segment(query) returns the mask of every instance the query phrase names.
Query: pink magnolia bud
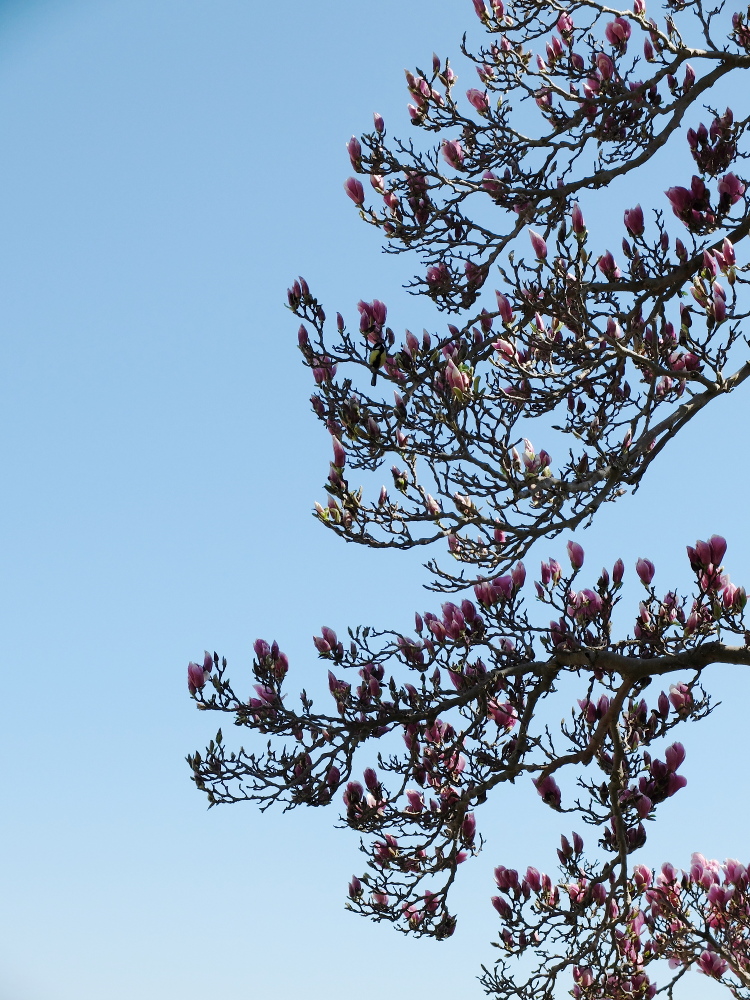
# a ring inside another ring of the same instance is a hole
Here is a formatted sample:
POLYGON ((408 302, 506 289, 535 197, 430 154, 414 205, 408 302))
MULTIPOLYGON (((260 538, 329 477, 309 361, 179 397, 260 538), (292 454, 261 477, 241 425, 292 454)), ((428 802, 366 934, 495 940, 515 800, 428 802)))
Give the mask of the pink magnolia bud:
POLYGON ((572 205, 571 214, 571 222, 573 231, 576 236, 583 236, 586 232, 586 227, 582 211, 579 204, 577 202, 572 205))
POLYGON ((567 544, 567 550, 571 565, 574 570, 578 570, 583 566, 584 560, 584 551, 579 544, 571 540, 567 544))
POLYGON ((447 163, 455 169, 460 169, 462 165, 465 154, 460 142, 452 140, 444 140, 442 147, 442 154, 447 163))
POLYGON ((369 791, 373 792, 377 790, 379 786, 379 782, 375 770, 369 766, 364 772, 364 776, 365 784, 369 791))
POLYGON ((496 290, 496 295, 499 314, 504 324, 508 325, 512 323, 514 316, 512 308, 509 301, 503 294, 496 290))
POLYGON ((632 236, 636 237, 642 235, 644 228, 644 218, 641 206, 638 204, 635 208, 625 211, 624 216, 624 222, 626 227, 632 236))
POLYGON ((669 699, 676 712, 681 716, 686 716, 692 708, 693 702, 692 694, 686 684, 682 683, 675 685, 671 685, 670 690, 669 699))
POLYGON ((726 211, 739 200, 745 191, 745 185, 731 172, 724 175, 720 180, 718 186, 720 201, 719 207, 721 211, 726 211))
POLYGON ((642 864, 640 864, 635 866, 633 873, 634 880, 639 891, 649 887, 652 884, 653 878, 651 870, 642 864))
POLYGON ((714 567, 718 569, 726 553, 727 547, 727 542, 722 536, 716 535, 712 535, 709 542, 711 561, 714 567))
POLYGON ((529 228, 529 234, 533 249, 537 259, 542 260, 546 259, 548 252, 546 242, 540 234, 529 228))
POLYGON ((189 693, 194 694, 205 686, 206 680, 206 673, 203 667, 196 663, 191 661, 188 666, 187 678, 189 693))
POLYGON ((655 568, 653 563, 647 559, 639 558, 636 565, 636 570, 640 580, 647 588, 651 583, 655 573, 655 568))
POLYGON ((610 251, 606 251, 597 261, 597 268, 611 281, 618 280, 621 276, 621 271, 616 263, 615 259, 610 251))
POLYGON ((261 662, 270 655, 271 650, 267 642, 261 639, 257 639, 254 644, 254 651, 257 659, 261 662))
POLYGON ((353 169, 358 172, 362 172, 362 166, 361 162, 362 152, 361 144, 355 136, 352 136, 348 142, 346 147, 348 152, 353 169))
POLYGON ((364 188, 360 181, 355 178, 348 178, 344 184, 345 191, 349 198, 358 206, 362 206, 364 202, 364 188))
POLYGON ((541 874, 535 867, 528 867, 525 876, 525 880, 533 891, 537 893, 541 891, 541 874))
POLYGON ((470 104, 481 114, 486 114, 489 110, 489 102, 486 90, 482 91, 472 88, 465 93, 470 104))
POLYGON ((666 758, 667 767, 671 772, 675 772, 685 760, 686 753, 683 745, 679 742, 668 747, 665 754, 666 758))
POLYGON ((476 827, 476 820, 473 812, 467 812, 463 820, 461 827, 461 838, 464 844, 471 846, 474 842, 476 827))
POLYGON ((616 587, 621 585, 624 573, 624 564, 622 559, 618 559, 614 565, 612 576, 613 583, 616 587))
POLYGON ((561 799, 561 792, 553 777, 550 775, 543 779, 534 779, 534 784, 538 793, 542 798, 545 803, 556 809, 560 809, 561 799))
POLYGON ((493 896, 491 900, 492 905, 504 920, 509 920, 512 915, 512 910, 508 902, 501 897, 493 896))
POLYGON ((596 57, 596 62, 597 68, 602 79, 606 81, 613 78, 615 71, 615 67, 611 58, 604 53, 599 52, 596 57))
POLYGON ((341 443, 337 437, 333 435, 332 441, 334 456, 334 466, 340 469, 344 468, 346 460, 346 453, 341 443))
POLYGON ((377 133, 382 135, 385 129, 384 120, 382 116, 378 113, 376 111, 373 115, 374 126, 377 133))

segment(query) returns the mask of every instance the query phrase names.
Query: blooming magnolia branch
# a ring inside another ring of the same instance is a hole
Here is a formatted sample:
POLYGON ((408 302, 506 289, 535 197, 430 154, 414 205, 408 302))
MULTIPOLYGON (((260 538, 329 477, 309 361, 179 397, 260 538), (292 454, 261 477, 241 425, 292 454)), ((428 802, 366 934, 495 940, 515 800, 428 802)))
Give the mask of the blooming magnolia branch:
MULTIPOLYGON (((558 812, 575 813, 596 832, 586 861, 580 836, 562 842, 563 882, 531 870, 524 881, 501 866, 495 873, 501 894, 492 901, 503 922, 500 945, 510 957, 533 947, 539 965, 525 984, 517 983, 504 959, 483 981, 497 996, 549 996, 562 972, 579 977, 581 967, 596 969, 597 990, 613 974, 650 981, 645 966, 660 957, 679 959, 675 974, 703 960, 705 939, 686 921, 684 939, 634 951, 632 921, 656 935, 663 912, 652 902, 650 924, 636 903, 630 856, 646 843, 646 822, 654 819, 657 808, 687 783, 679 771, 686 755, 681 742, 672 742, 661 760, 649 748, 687 721, 701 719, 712 710, 700 678, 708 665, 728 661, 750 665, 744 618, 746 595, 723 572, 724 540, 717 536, 687 549, 698 587, 691 601, 671 591, 660 597, 653 585, 655 570, 649 559, 639 559, 635 570, 645 590, 630 636, 613 641, 611 624, 625 572, 621 559, 592 586, 578 589, 585 554, 578 543, 568 543, 569 573, 554 560, 542 564, 535 597, 555 615, 548 625, 535 624, 524 605, 525 568, 519 563, 511 574, 477 584, 473 600, 443 604, 441 613, 416 614, 416 637, 364 628, 351 632, 347 647, 329 627, 313 640, 319 656, 330 663, 328 686, 334 712, 318 711, 304 691, 298 711, 289 706, 284 689, 289 663, 276 643, 255 642, 255 697, 237 694, 216 654, 188 667, 188 684, 200 708, 222 712, 270 740, 265 753, 227 751, 221 731, 205 752, 188 757, 195 782, 213 804, 250 800, 261 805, 325 805, 342 795, 345 824, 371 838, 362 844, 370 869, 349 884, 350 908, 418 935, 450 936, 456 925, 447 900, 459 865, 482 847, 476 813, 496 786, 525 777, 533 781, 543 802, 558 812), (566 675, 579 681, 581 698, 555 739, 550 733, 546 706, 566 675), (657 677, 675 674, 675 682, 647 703, 644 693, 657 677), (369 742, 375 755, 359 782, 358 759, 369 742), (729 646, 724 636, 741 636, 741 645, 729 646)), ((729 960, 717 944, 715 970, 729 960)))
POLYGON ((335 440, 326 505, 317 505, 319 519, 348 540, 372 546, 410 547, 447 539, 451 554, 471 571, 447 570, 431 562, 440 589, 449 590, 476 583, 479 571, 502 572, 524 555, 535 540, 587 522, 602 503, 637 483, 666 442, 713 399, 736 389, 750 373, 742 354, 727 373, 748 307, 741 292, 748 281, 734 249, 750 231, 745 182, 737 173, 748 119, 737 120, 729 108, 680 134, 685 118, 701 114, 700 100, 724 79, 750 67, 750 42, 743 16, 726 23, 722 41, 713 41, 720 23, 699 4, 676 4, 702 38, 703 48, 686 45, 671 13, 660 27, 640 3, 622 13, 594 3, 475 6, 492 40, 475 55, 464 49, 485 89, 470 88, 460 97, 453 68, 435 56, 431 72, 407 73, 412 122, 422 131, 443 135, 438 146, 421 150, 413 142, 387 141, 384 121, 376 114, 374 131, 347 144, 353 169, 369 178, 377 204, 370 206, 362 182, 352 176, 344 187, 366 221, 384 231, 391 252, 416 251, 426 268, 410 287, 464 318, 441 333, 396 337, 381 301, 359 302, 359 329, 350 331, 339 313, 334 335, 326 329, 324 311, 301 278, 289 291, 289 305, 300 318, 299 346, 318 386, 312 406, 335 440), (639 204, 624 212, 620 263, 610 249, 591 245, 581 201, 596 205, 596 192, 652 158, 669 143, 675 180, 649 216, 639 204), (348 482, 352 471, 379 469, 392 459, 393 498, 385 485, 373 503, 348 482), (381 382, 394 385, 394 404, 358 388, 358 370, 372 366, 375 357, 381 382), (549 445, 533 448, 529 422, 537 418, 549 445), (514 108, 509 97, 530 102, 531 109, 514 108), (679 220, 673 236, 665 207, 679 220), (501 286, 481 305, 492 280, 501 286), (594 173, 580 168, 594 156, 594 173))
POLYGON ((695 854, 688 873, 666 863, 658 874, 634 860, 661 805, 684 787, 685 749, 674 730, 713 711, 703 674, 715 663, 750 664, 750 635, 743 620, 747 594, 722 571, 727 542, 718 535, 687 549, 697 588, 691 599, 655 590, 653 562, 641 556, 635 566, 644 594, 625 639, 613 635, 625 564, 589 578, 580 544, 568 542, 568 571, 553 559, 543 562, 534 588, 544 621, 528 609, 524 557, 535 542, 588 523, 602 504, 637 486, 665 445, 713 400, 736 390, 750 375, 742 326, 750 312, 741 250, 750 230, 744 140, 749 120, 702 104, 714 89, 750 69, 750 11, 729 16, 696 0, 670 0, 660 21, 648 16, 643 0, 622 11, 594 1, 471 0, 489 40, 474 53, 465 38, 461 49, 480 81, 460 95, 453 66, 435 55, 430 72, 407 72, 409 115, 428 142, 387 140, 384 120, 376 113, 373 131, 347 144, 354 173, 370 179, 371 197, 356 175, 344 187, 363 219, 383 232, 389 252, 415 251, 421 270, 408 287, 456 319, 439 332, 395 334, 382 300, 360 301, 354 330, 337 314, 333 333, 321 305, 301 277, 288 291, 289 306, 299 319, 298 346, 316 384, 311 406, 332 437, 332 460, 317 518, 343 538, 375 548, 447 544, 453 566, 428 561, 437 591, 474 593, 415 616, 415 635, 369 627, 350 629, 346 643, 328 626, 313 641, 328 666, 329 705, 321 710, 305 690, 294 708, 286 689, 289 661, 276 642, 255 642, 254 695, 236 689, 216 653, 188 667, 188 686, 200 709, 220 712, 263 737, 264 750, 228 749, 220 729, 205 751, 187 759, 211 805, 253 800, 261 807, 343 804, 343 822, 360 833, 368 870, 349 883, 349 908, 408 933, 446 938, 457 925, 448 901, 460 864, 481 849, 480 809, 498 785, 531 780, 544 805, 575 817, 579 832, 561 838, 559 874, 496 868, 499 961, 482 976, 485 989, 500 999, 553 1000, 561 984, 582 1000, 649 1000, 659 990, 671 998, 686 971, 696 969, 750 1000, 748 871, 738 861, 714 862, 695 854), (648 212, 639 204, 623 211, 620 252, 589 233, 584 216, 610 186, 669 149, 667 190, 648 212), (351 478, 356 471, 373 473, 392 463, 389 482, 373 500, 351 478), (554 729, 561 690, 579 694, 570 718, 554 729))

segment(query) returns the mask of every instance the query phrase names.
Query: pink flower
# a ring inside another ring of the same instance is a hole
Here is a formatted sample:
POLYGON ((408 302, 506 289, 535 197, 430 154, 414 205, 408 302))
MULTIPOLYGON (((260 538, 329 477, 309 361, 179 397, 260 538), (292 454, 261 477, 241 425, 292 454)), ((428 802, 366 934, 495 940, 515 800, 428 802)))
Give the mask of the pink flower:
POLYGON ((614 76, 615 70, 614 64, 611 58, 604 53, 598 53, 596 57, 596 64, 600 75, 603 80, 609 80, 614 76))
POLYGON ((491 900, 492 905, 504 920, 508 920, 512 915, 512 910, 508 902, 501 897, 493 896, 491 900))
POLYGON ((574 570, 578 570, 583 566, 584 560, 584 551, 579 544, 571 540, 567 544, 567 550, 571 565, 574 570))
POLYGON ((543 779, 534 779, 534 784, 538 793, 542 798, 545 803, 558 810, 561 803, 561 792, 553 777, 550 775, 543 779))
POLYGON ((713 952, 709 951, 704 951, 701 955, 698 964, 699 971, 708 976, 719 979, 728 969, 728 963, 713 952))
POLYGON ((340 469, 344 468, 346 461, 346 453, 341 443, 337 437, 333 436, 332 441, 334 456, 334 466, 340 469))
POLYGON ((456 169, 460 169, 465 155, 460 142, 452 140, 444 140, 442 147, 442 153, 443 157, 449 165, 456 169))
POLYGON ((638 204, 635 208, 625 211, 624 216, 624 222, 626 227, 632 236, 636 237, 641 235, 644 230, 644 218, 641 206, 638 204))
POLYGON ((188 666, 188 686, 190 694, 195 694, 197 690, 202 689, 205 685, 207 679, 208 673, 203 667, 196 663, 191 661, 188 666))
POLYGON ((461 826, 461 838, 463 843, 468 846, 473 846, 476 829, 476 820, 473 812, 468 812, 465 816, 461 826))
POLYGON ((347 151, 349 155, 352 167, 355 171, 360 172, 362 171, 362 166, 361 161, 362 153, 361 144, 355 136, 352 136, 347 145, 347 151))
POLYGON ((670 772, 675 772, 685 760, 686 753, 683 745, 678 742, 668 747, 665 753, 667 767, 670 772))
POLYGON ((364 188, 360 181, 355 178, 348 178, 343 185, 348 196, 356 205, 361 206, 364 202, 364 188))
POLYGON ((571 221, 574 234, 578 237, 586 233, 586 227, 582 211, 579 204, 577 202, 572 205, 571 214, 571 221))
POLYGON ((651 584, 655 571, 654 563, 647 559, 639 558, 636 565, 636 570, 639 577, 644 586, 648 586, 651 584))
POLYGON ((606 251, 597 262, 597 267, 605 276, 610 281, 618 280, 621 276, 621 272, 615 261, 611 251, 606 251))
POLYGON ((720 198, 719 209, 725 212, 738 201, 745 191, 745 185, 731 172, 726 174, 719 180, 718 189, 720 198))
POLYGON ((489 110, 489 103, 487 91, 481 91, 475 88, 471 88, 465 93, 470 104, 481 114, 486 114, 489 110))
POLYGON ((682 683, 670 686, 669 700, 677 714, 682 717, 686 717, 692 708, 693 702, 692 694, 686 684, 682 683))
POLYGON ((624 53, 627 48, 627 42, 631 34, 631 29, 629 21, 621 17, 617 17, 614 21, 607 24, 605 28, 605 35, 607 39, 620 53, 624 53))
POLYGON ((503 294, 496 290, 496 295, 499 314, 504 324, 509 325, 513 320, 514 316, 512 308, 509 301, 503 294))
POLYGON ((532 229, 529 229, 529 234, 533 249, 538 260, 545 260, 548 252, 546 243, 542 236, 532 229))

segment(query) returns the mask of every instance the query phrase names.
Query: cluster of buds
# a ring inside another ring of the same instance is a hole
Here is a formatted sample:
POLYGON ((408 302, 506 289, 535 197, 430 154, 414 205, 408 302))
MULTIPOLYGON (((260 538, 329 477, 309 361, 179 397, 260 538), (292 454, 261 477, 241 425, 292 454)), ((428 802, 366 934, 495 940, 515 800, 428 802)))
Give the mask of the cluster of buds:
POLYGON ((443 374, 435 377, 435 388, 439 392, 443 389, 447 389, 455 400, 461 404, 465 404, 471 399, 473 378, 473 370, 465 364, 456 365, 452 358, 448 358, 443 374))
POLYGON ((551 475, 550 465, 551 459, 547 451, 543 449, 537 454, 534 451, 533 445, 526 437, 524 440, 524 451, 522 457, 526 478, 536 478, 539 476, 547 477, 551 475))
MULTIPOLYGON (((430 104, 440 107, 444 106, 444 98, 422 75, 416 76, 407 70, 405 72, 408 90, 414 102, 408 106, 408 111, 413 124, 420 124, 429 112, 430 104)), ((446 66, 445 71, 439 75, 448 87, 455 83, 455 75, 450 67, 446 66)), ((434 56, 433 65, 436 74, 440 68, 440 61, 434 56)))
POLYGON ((407 201, 417 226, 424 226, 429 219, 432 203, 429 197, 427 185, 427 179, 424 174, 416 171, 408 171, 406 180, 409 192, 407 201))
POLYGON ((674 743, 665 750, 665 761, 652 759, 648 753, 644 751, 644 762, 649 770, 649 777, 643 776, 639 779, 639 792, 648 802, 648 808, 644 808, 644 816, 650 812, 651 806, 662 802, 673 795, 687 784, 686 776, 675 773, 684 761, 686 755, 682 743, 674 743))
POLYGON ((429 296, 436 301, 449 295, 452 287, 452 278, 450 270, 445 262, 441 262, 427 269, 425 279, 429 296))
POLYGON ((732 19, 733 30, 732 35, 737 43, 747 52, 750 52, 750 8, 747 15, 740 12, 734 13, 732 19))
MULTIPOLYGON (((426 612, 418 625, 418 631, 422 631, 422 623, 431 634, 433 642, 441 645, 449 642, 464 645, 468 648, 481 640, 484 633, 484 622, 473 603, 467 599, 463 599, 460 606, 452 602, 446 602, 441 606, 442 618, 431 612, 426 612)), ((428 645, 429 639, 424 644, 428 645)))
POLYGON ((281 684, 288 672, 289 664, 287 655, 280 651, 278 643, 274 640, 270 645, 264 640, 258 638, 253 645, 256 661, 253 668, 255 675, 261 679, 270 680, 277 684, 281 684))
POLYGON ((529 867, 523 877, 519 877, 518 871, 499 864, 494 871, 495 882, 503 897, 493 896, 491 900, 492 906, 505 921, 511 921, 515 907, 521 906, 534 894, 547 906, 556 906, 559 900, 559 889, 552 881, 549 875, 539 872, 535 867, 529 867))
POLYGON ((348 782, 343 793, 343 800, 346 812, 346 818, 349 825, 356 829, 362 829, 382 815, 385 809, 386 801, 381 784, 378 780, 376 772, 371 768, 367 768, 364 773, 364 778, 367 791, 360 782, 354 781, 348 782))
POLYGON ((655 881, 650 870, 641 865, 634 870, 634 886, 646 898, 645 918, 653 937, 653 950, 659 957, 667 958, 671 968, 694 965, 700 973, 719 980, 732 970, 743 978, 750 970, 750 956, 747 949, 747 914, 750 910, 750 888, 747 867, 734 859, 727 859, 723 864, 695 852, 688 872, 678 870, 671 864, 665 863, 655 881), (702 934, 692 935, 689 930, 696 922, 689 917, 697 908, 711 934, 709 949, 702 934), (723 955, 731 957, 731 965, 723 955))
POLYGON ((475 597, 479 604, 485 607, 489 607, 511 601, 523 586, 526 578, 526 571, 523 563, 519 562, 510 574, 495 578, 491 580, 483 580, 474 586, 475 597))
POLYGON ((321 658, 330 659, 339 662, 343 659, 344 653, 344 648, 342 643, 338 640, 335 630, 325 626, 321 628, 322 636, 313 636, 313 643, 321 658))
POLYGON ((339 714, 343 716, 350 704, 350 699, 351 685, 344 681, 339 679, 329 669, 328 676, 329 690, 336 703, 339 714))
POLYGON ((568 602, 566 608, 566 613, 578 626, 585 626, 595 621, 600 615, 604 606, 602 597, 588 588, 578 591, 569 591, 568 596, 568 602))
POLYGON ((456 668, 448 668, 448 674, 451 681, 456 690, 461 691, 471 689, 484 680, 486 676, 487 672, 486 666, 481 659, 477 659, 474 663, 463 662, 457 665, 456 668))
POLYGON ((359 330, 366 338, 370 345, 376 345, 387 340, 387 331, 384 332, 387 314, 387 306, 381 301, 376 299, 371 302, 359 301, 357 306, 360 316, 359 330))
POLYGON ((740 199, 744 193, 745 185, 731 172, 724 175, 719 181, 718 186, 719 199, 716 211, 711 208, 709 191, 701 178, 697 176, 692 177, 690 189, 679 186, 672 187, 665 192, 675 214, 691 232, 701 233, 711 231, 740 199))
POLYGON ((337 370, 337 366, 333 360, 327 355, 313 355, 311 359, 312 372, 314 380, 317 385, 328 384, 332 382, 337 370))
POLYGON ((287 291, 287 298, 289 306, 295 312, 301 307, 307 306, 315 304, 315 300, 311 295, 308 283, 304 278, 300 276, 287 291))
POLYGON ((359 671, 361 682, 356 689, 356 693, 360 703, 364 707, 368 706, 372 700, 379 700, 382 692, 382 684, 384 676, 384 669, 382 664, 367 663, 359 671))
POLYGON ((688 129, 687 138, 691 152, 700 171, 711 176, 716 176, 728 168, 737 156, 737 148, 732 110, 728 107, 723 116, 714 118, 709 130, 702 122, 696 130, 688 129))

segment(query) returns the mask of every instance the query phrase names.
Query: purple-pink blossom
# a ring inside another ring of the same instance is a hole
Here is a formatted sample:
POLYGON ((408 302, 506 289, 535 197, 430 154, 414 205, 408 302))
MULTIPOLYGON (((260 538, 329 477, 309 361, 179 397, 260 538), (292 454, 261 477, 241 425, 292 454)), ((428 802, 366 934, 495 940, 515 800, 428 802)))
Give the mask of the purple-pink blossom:
POLYGON ((543 260, 546 259, 548 251, 546 243, 542 236, 533 229, 529 229, 529 234, 533 249, 537 259, 543 260))
POLYGON ((348 196, 356 205, 361 206, 364 202, 364 188, 360 181, 355 178, 350 177, 345 181, 344 186, 346 192, 348 196))

